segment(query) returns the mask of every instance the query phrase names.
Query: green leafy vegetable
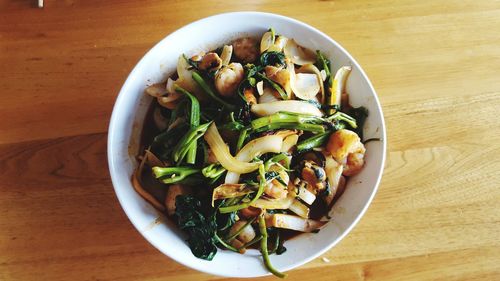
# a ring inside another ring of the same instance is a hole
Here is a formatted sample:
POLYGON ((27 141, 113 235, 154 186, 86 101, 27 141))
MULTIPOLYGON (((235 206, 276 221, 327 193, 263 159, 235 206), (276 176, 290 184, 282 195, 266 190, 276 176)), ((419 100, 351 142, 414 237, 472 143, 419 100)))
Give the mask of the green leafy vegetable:
POLYGON ((229 122, 228 122, 220 127, 220 129, 225 129, 233 131, 239 131, 245 128, 245 126, 240 122, 235 120, 234 116, 234 112, 231 112, 229 116, 230 118, 229 122))
POLYGON ((332 80, 329 78, 331 78, 330 65, 330 61, 324 57, 324 55, 318 50, 316 51, 317 57, 316 66, 317 66, 319 70, 324 70, 326 74, 326 80, 329 86, 331 86, 332 80))
POLYGON ((355 131, 359 136, 362 141, 363 139, 363 130, 364 124, 368 115, 368 110, 364 107, 360 107, 356 108, 352 108, 349 113, 354 117, 350 117, 356 120, 357 126, 355 131))
POLYGON ((259 229, 262 236, 263 237, 260 242, 260 250, 262 254, 265 266, 270 272, 276 276, 281 278, 285 278, 287 276, 286 274, 281 272, 274 268, 270 261, 268 249, 268 236, 264 216, 263 214, 259 216, 259 229))
POLYGON ((267 116, 256 119, 251 122, 251 127, 254 131, 258 132, 271 130, 278 129, 295 129, 314 132, 321 133, 325 131, 325 127, 321 124, 326 124, 328 121, 320 117, 310 115, 293 113, 289 112, 277 112, 277 113, 267 116))
POLYGON ((211 164, 202 169, 202 173, 205 177, 210 178, 217 178, 227 171, 226 169, 219 164, 212 163, 214 164, 211 164))
MULTIPOLYGON (((185 95, 189 98, 191 102, 190 119, 190 125, 192 129, 199 125, 200 119, 200 106, 198 100, 190 93, 184 89, 176 85, 175 86, 175 90, 179 93, 181 93, 185 95)), ((186 162, 190 164, 194 164, 196 159, 196 155, 197 147, 196 141, 190 143, 187 149, 186 148, 187 158, 186 162)))
POLYGON ((155 177, 161 181, 166 184, 171 184, 183 181, 188 177, 194 174, 201 173, 200 169, 188 167, 153 167, 152 170, 155 177))
POLYGON ((283 67, 286 65, 285 60, 285 54, 281 52, 271 51, 269 52, 265 52, 261 55, 260 60, 261 66, 268 66, 283 67))
POLYGON ((198 73, 193 71, 192 76, 193 80, 213 99, 217 102, 222 105, 226 108, 231 111, 235 111, 235 107, 221 99, 212 89, 205 81, 202 76, 198 73))
POLYGON ((180 195, 176 197, 176 207, 175 214, 178 226, 188 234, 188 238, 187 241, 192 252, 196 257, 211 261, 217 252, 216 241, 217 241, 216 234, 217 225, 214 216, 207 216, 203 214, 200 200, 192 196, 180 195))
POLYGON ((358 127, 356 119, 342 112, 338 111, 337 112, 326 118, 331 121, 335 121, 338 123, 341 121, 345 122, 347 124, 352 128, 355 129, 358 127))
POLYGON ((314 148, 323 146, 328 139, 331 133, 331 131, 327 131, 327 132, 315 135, 315 136, 309 138, 302 141, 297 144, 297 152, 302 152, 310 150, 314 148))
MULTIPOLYGON (((196 142, 202 137, 212 122, 208 122, 210 123, 203 124, 196 127, 191 128, 182 138, 177 144, 174 150, 173 154, 173 158, 176 163, 181 163, 184 158, 188 152, 196 148, 196 146, 193 149, 193 145, 196 145, 196 142)), ((188 159, 187 163, 194 164, 194 159, 191 163, 188 159)), ((193 154, 196 155, 196 153, 193 154)))

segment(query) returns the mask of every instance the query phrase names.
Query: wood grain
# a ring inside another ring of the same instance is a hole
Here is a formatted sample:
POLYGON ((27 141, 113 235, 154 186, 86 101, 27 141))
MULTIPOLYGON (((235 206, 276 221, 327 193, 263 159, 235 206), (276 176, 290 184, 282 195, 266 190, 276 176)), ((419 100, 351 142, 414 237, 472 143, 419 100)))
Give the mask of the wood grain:
MULTIPOLYGON (((108 174, 106 156, 106 131, 114 100, 129 71, 148 49, 167 34, 192 21, 216 13, 241 10, 269 11, 293 17, 317 27, 339 42, 355 56, 372 80, 383 106, 388 132, 388 160, 379 192, 361 223, 340 243, 321 258, 290 272, 288 280, 498 280, 500 273, 500 119, 498 115, 500 102, 500 1, 463 1, 443 0, 430 2, 413 0, 337 1, 220 1, 45 1, 43 10, 36 8, 36 1, 0 1, 0 280, 227 280, 194 271, 174 262, 150 246, 130 224, 116 200, 108 174)), ((258 280, 275 280, 268 276, 258 280)))

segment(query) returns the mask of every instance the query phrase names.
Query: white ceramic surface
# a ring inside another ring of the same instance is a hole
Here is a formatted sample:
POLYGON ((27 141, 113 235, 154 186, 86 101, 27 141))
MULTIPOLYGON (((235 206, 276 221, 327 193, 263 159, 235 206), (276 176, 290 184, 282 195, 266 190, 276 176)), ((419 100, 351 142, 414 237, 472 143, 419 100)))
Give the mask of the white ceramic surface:
POLYGON ((350 100, 353 106, 366 106, 370 113, 364 129, 365 138, 381 138, 381 142, 374 141, 367 143, 366 164, 362 172, 349 180, 347 189, 332 209, 332 219, 318 234, 303 234, 285 243, 287 251, 280 256, 274 255, 270 259, 277 269, 286 271, 310 261, 325 252, 337 243, 355 226, 366 210, 375 195, 383 171, 386 148, 386 137, 383 116, 377 96, 369 80, 357 62, 337 43, 317 29, 296 20, 274 14, 251 12, 240 12, 216 15, 192 23, 167 36, 149 51, 139 62, 129 75, 119 94, 114 107, 108 134, 108 158, 110 172, 115 191, 122 207, 132 223, 143 236, 161 252, 180 263, 200 271, 222 276, 241 277, 255 277, 269 274, 263 265, 259 252, 253 249, 242 255, 220 249, 213 261, 207 261, 194 257, 184 241, 185 237, 170 223, 154 223, 159 216, 158 212, 135 192, 130 181, 131 175, 137 164, 132 154, 137 148, 138 137, 147 106, 151 100, 142 93, 146 86, 166 79, 175 69, 178 56, 183 53, 190 55, 201 50, 208 50, 245 35, 260 36, 270 27, 274 27, 277 32, 295 40, 300 44, 313 50, 319 49, 332 61, 335 69, 343 65, 351 65, 353 70, 347 81, 347 91, 350 95, 350 100))

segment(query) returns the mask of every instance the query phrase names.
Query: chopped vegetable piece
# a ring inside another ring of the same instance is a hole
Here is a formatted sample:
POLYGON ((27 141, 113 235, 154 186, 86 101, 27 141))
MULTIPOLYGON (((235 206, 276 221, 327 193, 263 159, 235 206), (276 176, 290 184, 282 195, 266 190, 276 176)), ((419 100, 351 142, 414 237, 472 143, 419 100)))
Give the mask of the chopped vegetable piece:
POLYGON ((188 176, 199 173, 200 169, 188 167, 153 167, 152 170, 156 178, 161 180, 164 184, 170 184, 180 182, 187 178, 188 176))
POLYGON ((228 146, 224 142, 218 131, 215 123, 212 123, 205 134, 204 137, 211 149, 214 154, 223 167, 229 171, 238 173, 242 174, 251 172, 257 169, 262 162, 252 162, 254 163, 243 162, 236 159, 230 154, 228 146))
POLYGON ((284 101, 279 101, 260 104, 255 104, 251 106, 251 112, 259 116, 268 116, 281 111, 290 112, 300 114, 305 114, 312 115, 320 117, 324 114, 315 106, 310 103, 304 101, 292 100, 286 100, 284 101))
POLYGON ((261 249, 260 249, 263 256, 264 262, 265 265, 270 272, 276 276, 281 278, 285 278, 287 275, 281 272, 280 272, 273 267, 270 261, 269 255, 267 247, 268 241, 268 236, 266 228, 267 228, 263 213, 259 218, 259 229, 261 233, 262 237, 261 244, 261 249))
MULTIPOLYGON (((340 111, 341 101, 341 96, 344 90, 346 81, 348 76, 351 71, 351 67, 349 66, 343 66, 337 71, 333 80, 333 82, 330 89, 330 96, 328 100, 328 105, 332 106, 336 106, 340 111)), ((335 110, 333 109, 329 109, 327 114, 333 114, 335 110)))
POLYGON ((310 232, 318 230, 321 227, 326 224, 326 222, 303 218, 296 216, 284 214, 271 214, 266 220, 267 225, 279 228, 289 229, 304 232, 310 232))

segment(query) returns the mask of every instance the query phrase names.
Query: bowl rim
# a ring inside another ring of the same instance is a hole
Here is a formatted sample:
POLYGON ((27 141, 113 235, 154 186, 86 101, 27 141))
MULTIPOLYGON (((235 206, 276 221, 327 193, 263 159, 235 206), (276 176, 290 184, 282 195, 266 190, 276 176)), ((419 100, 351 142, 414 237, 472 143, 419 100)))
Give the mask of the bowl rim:
POLYGON ((251 11, 240 11, 238 12, 229 12, 216 14, 196 20, 185 25, 168 34, 145 53, 135 65, 123 84, 115 101, 112 112, 108 129, 107 148, 108 165, 112 183, 115 193, 121 207, 136 230, 154 247, 163 254, 173 260, 187 267, 202 272, 218 276, 229 277, 237 277, 250 278, 270 275, 271 273, 251 275, 242 275, 238 276, 218 271, 215 266, 214 269, 202 267, 195 264, 186 262, 182 259, 172 255, 167 254, 161 249, 147 236, 142 232, 138 224, 132 217, 131 213, 126 204, 118 186, 117 172, 120 168, 114 165, 114 159, 116 152, 112 144, 115 137, 116 128, 119 121, 118 108, 127 93, 134 76, 148 56, 156 50, 166 40, 175 34, 182 33, 192 25, 196 25, 217 17, 230 16, 244 16, 269 17, 299 25, 321 36, 341 51, 346 54, 352 65, 356 66, 371 91, 382 121, 379 126, 382 139, 382 153, 380 167, 377 172, 377 178, 370 196, 359 213, 348 227, 336 239, 329 243, 321 250, 306 258, 296 262, 293 262, 280 269, 284 272, 310 262, 328 251, 348 235, 359 222, 371 204, 380 184, 385 165, 387 149, 387 139, 385 121, 381 105, 377 94, 370 80, 360 65, 345 48, 336 41, 321 31, 310 25, 293 18, 274 13, 251 11))

